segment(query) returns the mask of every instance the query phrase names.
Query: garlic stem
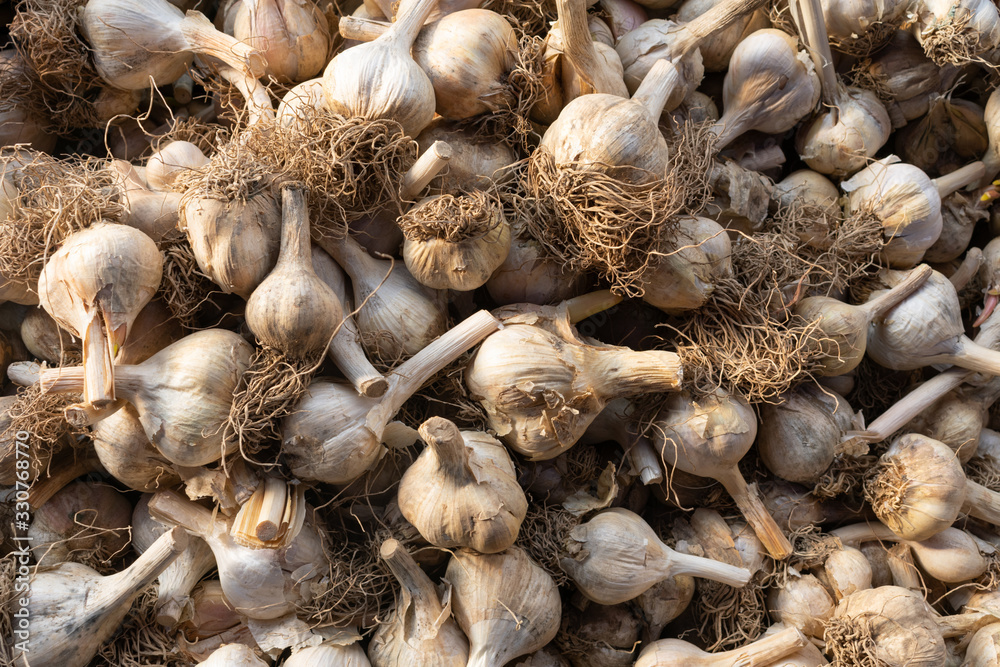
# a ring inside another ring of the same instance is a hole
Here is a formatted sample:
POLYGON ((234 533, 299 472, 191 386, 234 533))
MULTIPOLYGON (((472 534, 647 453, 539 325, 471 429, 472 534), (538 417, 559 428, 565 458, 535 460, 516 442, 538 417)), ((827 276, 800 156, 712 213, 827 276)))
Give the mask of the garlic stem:
POLYGON ((469 453, 466 447, 465 441, 457 427, 452 421, 435 419, 423 423, 419 431, 421 439, 432 449, 441 467, 446 471, 460 475, 464 472, 472 472, 469 468, 469 453))
POLYGON ((87 448, 86 453, 63 465, 56 466, 53 473, 48 477, 35 483, 28 492, 28 503, 33 510, 38 509, 60 490, 77 478, 88 473, 102 470, 101 463, 92 448, 87 448))
POLYGON ((622 297, 613 293, 609 290, 602 290, 585 294, 565 300, 560 306, 566 309, 570 323, 574 324, 614 306, 622 301, 622 297))
POLYGON ((714 473, 714 478, 719 481, 735 501, 742 514, 772 557, 781 561, 791 555, 793 548, 764 505, 756 487, 750 488, 737 468, 734 468, 714 473))
POLYGON ((717 581, 736 588, 741 588, 747 584, 751 575, 747 569, 705 557, 700 557, 673 551, 664 559, 670 562, 670 576, 687 575, 717 581))
POLYGON ((260 124, 273 124, 275 120, 275 115, 271 99, 267 89, 256 76, 250 76, 241 70, 223 66, 218 68, 220 75, 238 90, 246 102, 249 115, 247 123, 248 127, 260 124))
POLYGON ((949 638, 970 636, 977 630, 987 624, 997 622, 997 618, 993 613, 976 611, 934 618, 940 629, 944 638, 949 638))
POLYGON ((564 56, 571 62, 576 76, 580 77, 592 90, 586 92, 627 97, 627 90, 623 80, 612 72, 598 54, 589 28, 587 9, 585 0, 556 0, 559 27, 562 34, 564 56))
POLYGON ((112 360, 117 350, 111 350, 111 342, 105 333, 99 305, 84 332, 82 343, 83 369, 85 369, 83 390, 84 404, 88 404, 99 410, 115 400, 113 380, 112 360))
POLYGON ((966 480, 966 492, 965 501, 962 508, 963 512, 997 526, 1000 526, 1000 494, 970 480, 966 480))
POLYGON ((430 14, 438 5, 438 0, 416 0, 411 3, 402 3, 408 6, 408 10, 399 15, 385 34, 389 36, 386 41, 404 45, 405 51, 409 52, 409 50, 430 14))
POLYGON ((613 355, 607 354, 594 355, 591 365, 593 388, 600 394, 608 396, 626 396, 637 395, 650 391, 666 391, 679 388, 682 381, 682 368, 679 357, 669 357, 662 355, 653 355, 643 351, 637 352, 627 348, 622 348, 613 355))
POLYGON ((954 351, 950 354, 934 355, 928 358, 928 363, 946 363, 956 365, 979 372, 994 375, 1000 375, 1000 351, 993 350, 982 346, 964 337, 959 337, 954 344, 954 351))
POLYGON ((918 289, 927 279, 933 271, 930 266, 923 264, 911 272, 904 280, 887 292, 859 306, 864 312, 868 322, 883 316, 887 310, 891 309, 918 289))
POLYGON ((378 398, 384 395, 388 387, 388 383, 371 363, 360 344, 360 333, 353 317, 346 317, 330 344, 329 353, 336 366, 355 387, 360 395, 372 398, 378 398))
POLYGON ((836 76, 832 54, 830 47, 821 4, 818 0, 794 0, 789 4, 793 11, 797 10, 798 16, 795 17, 806 48, 809 52, 821 80, 821 94, 824 104, 830 108, 832 113, 837 113, 838 103, 842 95, 842 87, 836 76))
POLYGON ((438 140, 434 142, 416 161, 403 177, 400 186, 400 195, 403 200, 412 200, 445 168, 452 157, 453 153, 452 147, 447 142, 438 140))
POLYGON ((158 519, 164 519, 181 527, 191 533, 203 538, 207 538, 211 536, 214 523, 212 511, 195 503, 189 501, 173 490, 165 490, 157 493, 150 499, 148 507, 151 515, 158 519))
POLYGON ((216 58, 236 70, 256 78, 263 76, 267 66, 266 58, 259 51, 240 41, 219 31, 201 12, 189 11, 179 24, 181 32, 188 42, 196 47, 198 53, 216 58))
POLYGON ((408 619, 408 622, 413 621, 418 625, 428 628, 434 627, 441 614, 442 609, 440 604, 432 604, 439 599, 438 594, 433 583, 403 546, 396 539, 390 538, 383 542, 379 550, 379 555, 386 563, 393 575, 399 582, 403 590, 409 594, 418 604, 412 605, 407 611, 416 615, 420 613, 436 612, 431 616, 421 619, 408 619))
POLYGON ((157 577, 188 545, 189 538, 182 528, 175 527, 162 535, 147 549, 143 552, 133 564, 120 572, 104 578, 93 594, 87 597, 87 606, 110 609, 130 603, 138 593, 157 577))
POLYGON ((639 478, 643 485, 657 484, 663 481, 663 472, 660 458, 648 439, 644 437, 639 437, 628 451, 632 465, 639 473, 639 478))
POLYGON ((979 181, 985 173, 986 165, 980 161, 976 161, 962 167, 954 171, 932 180, 939 194, 942 199, 968 185, 979 181))
MULTIPOLYGON (((268 542, 276 539, 282 527, 282 520, 285 515, 287 503, 286 485, 281 479, 266 477, 259 488, 262 492, 257 511, 252 519, 254 524, 252 533, 261 541, 268 542)), ((254 502, 252 497, 250 502, 254 502)))
POLYGON ((362 42, 372 42, 386 32, 391 24, 389 22, 381 21, 350 15, 344 15, 339 20, 339 32, 344 39, 362 42))
MULTIPOLYGON (((957 292, 965 288, 979 270, 984 259, 982 251, 978 248, 973 247, 968 250, 965 257, 960 265, 950 277, 949 275, 949 280, 955 288, 957 292)), ((973 326, 979 326, 982 322, 978 320, 973 326)), ((985 321, 985 317, 981 319, 985 321)))
POLYGON ((172 94, 176 102, 181 105, 187 105, 193 98, 193 90, 194 82, 190 75, 184 74, 172 84, 172 94))
POLYGON ((654 119, 658 119, 662 113, 667 100, 673 91, 682 83, 680 74, 676 67, 669 60, 658 60, 641 83, 631 99, 646 108, 654 119))
POLYGON ((369 412, 367 421, 369 425, 384 425, 397 413, 404 402, 438 371, 492 332, 503 328, 503 324, 487 311, 479 311, 457 325, 422 349, 419 353, 401 364, 386 377, 389 387, 379 403, 369 412))

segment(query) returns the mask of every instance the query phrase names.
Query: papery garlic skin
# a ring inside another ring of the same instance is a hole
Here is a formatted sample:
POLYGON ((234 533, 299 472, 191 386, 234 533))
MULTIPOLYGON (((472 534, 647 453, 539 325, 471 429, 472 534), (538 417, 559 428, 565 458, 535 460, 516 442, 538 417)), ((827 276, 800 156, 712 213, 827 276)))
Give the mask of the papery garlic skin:
POLYGON ((968 667, 989 667, 1000 663, 1000 623, 992 623, 975 631, 966 649, 966 657, 963 666, 968 667))
POLYGON ((500 305, 520 303, 551 304, 579 295, 586 289, 587 274, 572 274, 565 272, 558 262, 549 257, 542 247, 525 232, 518 233, 516 225, 512 233, 511 245, 506 258, 486 282, 485 286, 491 297, 500 305))
MULTIPOLYGON (((766 11, 760 8, 738 18, 733 24, 702 39, 698 45, 705 71, 712 72, 722 72, 727 69, 733 53, 740 42, 749 35, 758 30, 770 28, 771 24, 766 11)), ((685 0, 677 11, 676 20, 682 25, 705 13, 718 4, 718 0, 685 0)))
POLYGON ((911 10, 916 18, 910 29, 930 58, 940 65, 950 64, 961 65, 969 63, 1000 46, 1000 13, 994 3, 988 0, 919 0, 911 10))
POLYGON ((822 0, 823 14, 831 46, 836 50, 846 53, 862 56, 875 53, 891 39, 904 18, 909 4, 904 0, 822 0))
POLYGON ((270 76, 283 83, 299 83, 316 76, 327 63, 331 40, 326 18, 312 0, 243 0, 235 12, 233 34, 237 39, 258 49, 268 61, 265 76, 270 76))
POLYGON ((679 219, 674 244, 676 249, 659 258, 658 262, 650 267, 644 276, 643 300, 669 314, 677 314, 702 307, 711 297, 719 280, 732 276, 731 247, 730 238, 724 228, 713 220, 701 217, 687 217, 679 219))
MULTIPOLYGON (((671 44, 675 38, 670 34, 682 27, 673 21, 661 19, 651 19, 623 36, 615 45, 615 50, 620 58, 624 71, 624 81, 630 93, 634 94, 642 81, 659 58, 672 58, 671 44)), ((688 94, 699 87, 704 76, 705 68, 700 50, 695 48, 674 63, 681 75, 680 84, 671 91, 664 106, 664 111, 673 111, 688 94)))
POLYGON ((435 417, 425 422, 419 429, 427 447, 406 471, 399 483, 398 502, 403 515, 429 543, 439 547, 466 547, 482 553, 495 553, 505 550, 514 543, 527 509, 527 500, 517 481, 517 475, 510 457, 501 443, 487 434, 474 431, 459 431, 450 421, 435 417))
POLYGON ((360 644, 354 643, 349 645, 325 644, 318 646, 304 648, 296 651, 282 663, 282 667, 371 667, 371 663, 360 644))
POLYGON ((788 626, 796 627, 807 636, 821 638, 826 620, 832 616, 835 606, 835 602, 821 582, 813 575, 806 574, 799 576, 790 576, 782 587, 771 588, 767 606, 772 618, 788 626))
POLYGON ((805 163, 818 172, 842 177, 853 173, 865 166, 876 153, 888 140, 892 129, 889 115, 882 104, 873 92, 858 88, 843 88, 835 110, 823 110, 816 116, 802 125, 796 136, 796 148, 805 163))
POLYGON ((829 555, 823 566, 823 579, 833 593, 835 598, 838 602, 845 597, 861 590, 866 590, 872 587, 873 572, 870 563, 861 551, 853 547, 846 546, 829 555))
POLYGON ((268 663, 263 660, 249 647, 240 643, 224 644, 214 651, 209 657, 198 664, 206 667, 268 667, 268 663))

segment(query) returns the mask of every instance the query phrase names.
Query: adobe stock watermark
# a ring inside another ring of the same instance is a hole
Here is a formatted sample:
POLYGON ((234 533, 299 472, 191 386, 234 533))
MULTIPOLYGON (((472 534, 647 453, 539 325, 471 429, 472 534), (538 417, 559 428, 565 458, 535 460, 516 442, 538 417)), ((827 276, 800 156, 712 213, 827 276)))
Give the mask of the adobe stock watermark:
POLYGON ((31 556, 29 530, 31 523, 31 509, 29 504, 30 470, 30 433, 26 431, 18 431, 15 435, 15 473, 16 480, 14 498, 13 540, 16 546, 12 556, 15 560, 14 593, 11 622, 13 633, 12 642, 15 656, 22 654, 25 660, 29 652, 31 619, 29 610, 30 594, 30 563, 31 556))

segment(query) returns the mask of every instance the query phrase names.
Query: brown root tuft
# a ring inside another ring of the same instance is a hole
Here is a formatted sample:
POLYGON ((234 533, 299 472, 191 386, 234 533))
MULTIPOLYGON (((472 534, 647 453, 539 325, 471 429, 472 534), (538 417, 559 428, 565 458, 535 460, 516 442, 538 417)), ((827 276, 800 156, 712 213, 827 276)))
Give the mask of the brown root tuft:
POLYGON ((717 582, 702 579, 697 582, 697 594, 690 604, 697 624, 696 633, 709 652, 730 650, 758 639, 770 624, 766 603, 767 593, 773 574, 759 570, 743 588, 736 588, 717 582))
POLYGON ((877 462, 877 457, 868 455, 860 456, 842 455, 838 454, 831 465, 823 474, 809 493, 820 499, 828 499, 846 495, 852 495, 863 487, 865 473, 877 462))
POLYGON ((158 295, 163 299, 174 318, 186 329, 195 329, 198 316, 213 294, 221 292, 212 280, 202 273, 186 236, 179 236, 164 240, 159 246, 164 258, 163 273, 158 295))
POLYGON ((877 645, 873 637, 872 620, 869 613, 852 618, 832 618, 827 621, 824 633, 827 655, 832 658, 831 665, 835 667, 891 667, 877 656, 877 645))
POLYGON ((962 66, 970 64, 990 64, 982 57, 984 52, 993 48, 983 41, 981 33, 974 27, 970 27, 971 14, 956 20, 953 12, 943 21, 937 22, 922 31, 921 44, 927 57, 940 66, 950 65, 962 66))
POLYGON ((15 451, 17 432, 29 432, 28 447, 29 472, 32 480, 46 474, 51 458, 71 441, 71 437, 82 433, 67 422, 63 414, 64 408, 79 400, 79 396, 63 394, 42 394, 37 384, 19 390, 17 396, 0 420, 0 463, 7 466, 12 476, 15 460, 18 456, 15 451))
POLYGON ((570 579, 560 566, 560 560, 565 548, 565 544, 570 532, 581 522, 581 518, 573 515, 559 505, 548 504, 543 502, 530 502, 525 518, 520 527, 515 545, 521 548, 552 577, 553 581, 561 588, 570 584, 570 579))
POLYGON ((481 238, 504 222, 504 213, 502 204, 495 194, 479 190, 457 196, 448 194, 435 197, 416 205, 399 218, 398 223, 405 237, 412 241, 423 241, 438 239, 454 243, 481 238))
POLYGON ((543 37, 547 34, 550 24, 557 20, 558 16, 555 4, 552 0, 488 0, 482 8, 493 11, 508 18, 513 26, 517 27, 527 35, 543 37))
POLYGON ((864 478, 864 497, 877 517, 890 528, 897 532, 900 528, 901 512, 907 507, 906 498, 910 488, 910 484, 904 467, 896 460, 881 460, 870 469, 864 478))
POLYGON ((831 49, 856 57, 863 58, 873 54, 888 44, 898 29, 897 25, 887 22, 878 21, 871 24, 865 32, 846 40, 834 38, 830 40, 831 49))
POLYGON ((295 359, 274 348, 264 346, 255 352, 250 365, 243 375, 234 397, 228 420, 223 427, 224 446, 227 450, 231 444, 237 444, 242 457, 253 464, 270 465, 253 460, 252 456, 261 452, 269 445, 281 439, 279 422, 292 411, 307 390, 323 358, 295 359))

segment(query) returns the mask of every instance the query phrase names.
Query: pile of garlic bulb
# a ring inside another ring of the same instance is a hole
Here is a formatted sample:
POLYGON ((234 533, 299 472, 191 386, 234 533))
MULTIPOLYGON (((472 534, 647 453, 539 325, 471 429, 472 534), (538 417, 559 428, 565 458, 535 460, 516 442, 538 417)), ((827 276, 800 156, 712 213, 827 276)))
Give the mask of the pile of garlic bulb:
POLYGON ((671 667, 681 665, 928 667, 1000 665, 1000 237, 1000 87, 1000 10, 989 0, 890 0, 849 5, 835 0, 346 0, 154 0, 20 0, 7 14, 12 45, 0 53, 0 569, 0 664, 22 667, 217 666, 671 667))

